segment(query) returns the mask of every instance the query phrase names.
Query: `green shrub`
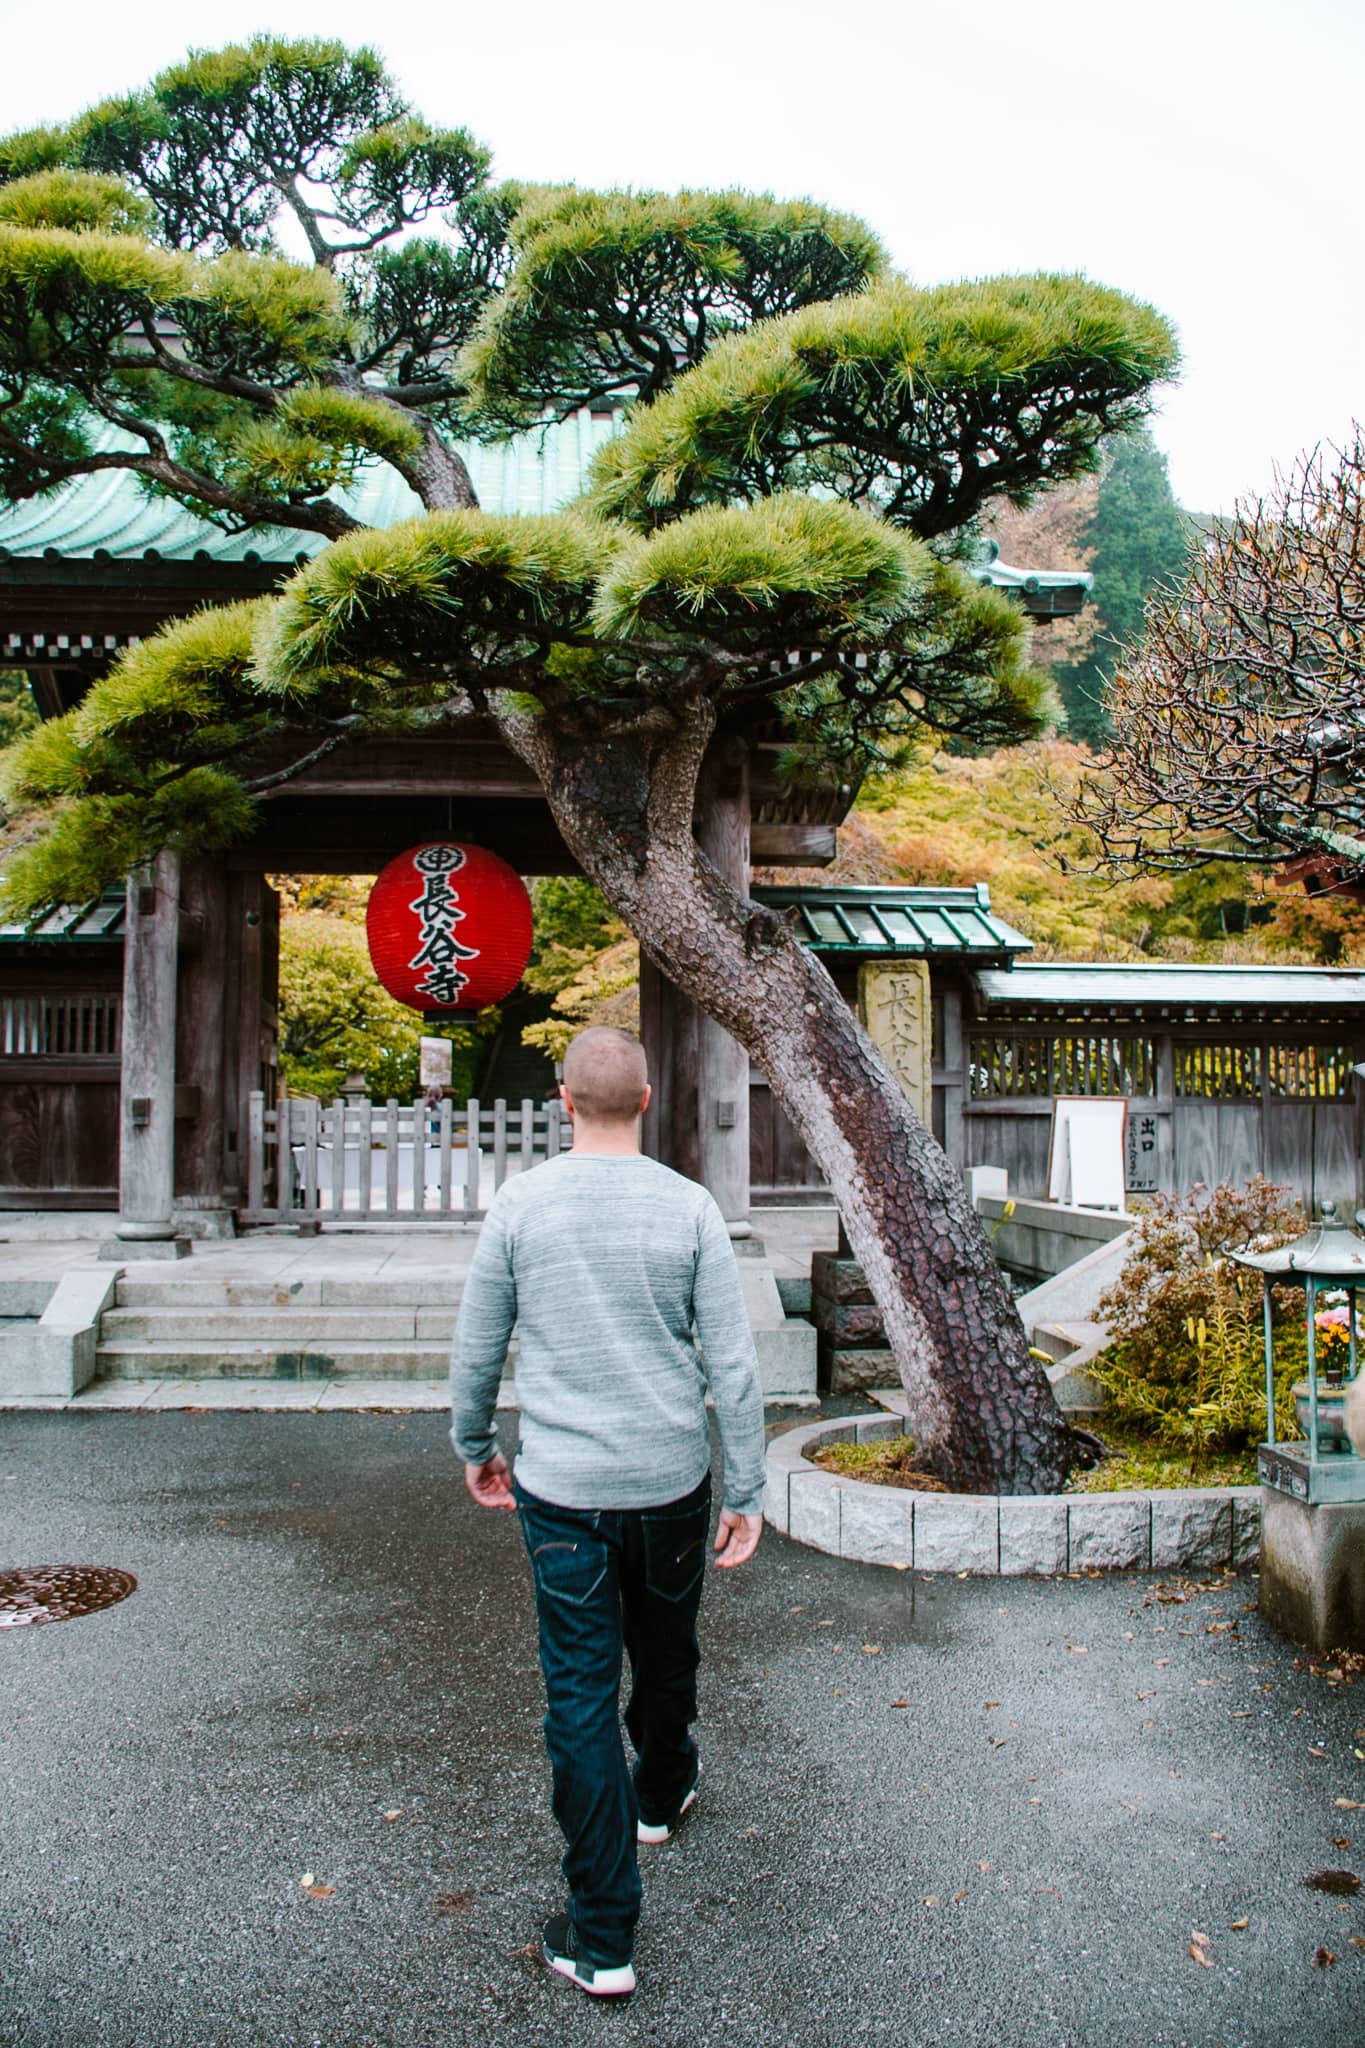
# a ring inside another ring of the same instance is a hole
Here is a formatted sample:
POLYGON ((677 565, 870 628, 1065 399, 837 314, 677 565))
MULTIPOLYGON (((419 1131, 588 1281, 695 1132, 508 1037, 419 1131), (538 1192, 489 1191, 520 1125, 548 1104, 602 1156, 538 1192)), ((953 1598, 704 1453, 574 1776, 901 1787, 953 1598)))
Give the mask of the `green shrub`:
MULTIPOLYGON (((1098 1310, 1111 1329, 1111 1344, 1089 1369, 1108 1394, 1110 1411, 1120 1423, 1139 1425, 1154 1442, 1187 1454, 1192 1471, 1215 1453, 1234 1451, 1264 1439, 1266 1423, 1262 1284, 1259 1276, 1234 1264, 1227 1253, 1244 1248, 1267 1250, 1291 1241, 1305 1229, 1304 1215, 1288 1190, 1258 1177, 1244 1186, 1197 1187, 1186 1197, 1157 1197, 1143 1213, 1133 1233, 1133 1247, 1116 1284, 1101 1297, 1098 1310)), ((1305 1370, 1304 1294, 1296 1287, 1274 1290, 1277 1434, 1296 1436, 1290 1386, 1305 1370)))

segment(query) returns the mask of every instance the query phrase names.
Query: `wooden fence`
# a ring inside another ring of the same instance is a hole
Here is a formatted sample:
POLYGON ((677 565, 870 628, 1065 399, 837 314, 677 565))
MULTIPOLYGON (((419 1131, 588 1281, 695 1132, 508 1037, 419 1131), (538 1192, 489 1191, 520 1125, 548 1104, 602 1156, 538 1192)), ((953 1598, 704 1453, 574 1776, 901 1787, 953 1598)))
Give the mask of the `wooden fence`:
POLYGON ((565 1133, 560 1102, 480 1103, 375 1103, 362 1099, 325 1105, 309 1097, 284 1097, 272 1108, 258 1090, 250 1095, 247 1205, 241 1216, 244 1222, 400 1220, 412 1224, 477 1219, 508 1176, 560 1152, 565 1133))
POLYGON ((1134 1194, 1187 1190, 1196 1183, 1243 1182, 1257 1174, 1290 1186, 1306 1204, 1330 1197, 1353 1208, 1361 1198, 1362 1095, 1354 1069, 1365 1048, 1361 1041, 1278 1032, 1239 1036, 1207 1029, 1146 1031, 1131 1024, 1046 1030, 1034 1025, 996 1025, 968 1034, 961 1109, 963 1166, 998 1165, 1008 1170, 1011 1193, 1037 1197, 1045 1194, 1054 1099, 1057 1094, 1127 1098, 1129 1132, 1127 1189, 1134 1194))

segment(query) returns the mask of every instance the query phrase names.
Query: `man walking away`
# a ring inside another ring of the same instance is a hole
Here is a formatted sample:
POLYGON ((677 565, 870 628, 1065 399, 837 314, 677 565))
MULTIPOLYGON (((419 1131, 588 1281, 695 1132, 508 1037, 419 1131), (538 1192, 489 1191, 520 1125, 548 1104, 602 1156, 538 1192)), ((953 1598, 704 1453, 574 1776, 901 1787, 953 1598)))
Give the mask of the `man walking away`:
POLYGON ((628 1033, 597 1026, 578 1034, 566 1050, 562 1099, 574 1123, 574 1149, 503 1185, 489 1209, 466 1284, 452 1350, 452 1436, 471 1494, 482 1506, 518 1510, 534 1577, 555 1815, 564 1835, 569 1909, 545 1924, 543 1953, 550 1966, 595 1996, 622 1996, 634 1990, 633 1941, 641 1900, 636 1841, 666 1842, 696 1797, 697 1633, 710 1503, 710 1445, 704 1393, 709 1382, 724 1451, 725 1483, 714 1561, 725 1568, 745 1562, 759 1543, 764 1466, 762 1395, 733 1252, 720 1211, 705 1190, 639 1153, 638 1118, 650 1098, 643 1049, 628 1033), (493 1422, 498 1384, 514 1322, 520 1431, 515 1480, 494 1445, 493 1422), (625 1722, 637 1759, 627 1770, 617 1705, 624 1649, 632 1676, 625 1722))

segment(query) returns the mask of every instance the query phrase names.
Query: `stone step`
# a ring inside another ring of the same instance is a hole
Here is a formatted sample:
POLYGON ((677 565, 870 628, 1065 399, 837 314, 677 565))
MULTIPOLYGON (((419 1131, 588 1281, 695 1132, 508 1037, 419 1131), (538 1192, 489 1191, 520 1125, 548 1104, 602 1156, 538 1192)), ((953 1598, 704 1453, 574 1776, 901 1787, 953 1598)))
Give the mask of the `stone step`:
POLYGON ((100 1377, 141 1379, 234 1377, 256 1380, 282 1380, 357 1377, 368 1379, 439 1379, 448 1369, 449 1345, 415 1340, 405 1345, 338 1341, 319 1349, 288 1349, 283 1346, 248 1342, 230 1343, 179 1339, 162 1343, 152 1341, 100 1343, 96 1352, 96 1372, 100 1377))
POLYGON ((450 1305, 435 1307, 329 1308, 309 1304, 286 1309, 274 1306, 188 1305, 177 1303, 106 1309, 101 1320, 101 1341, 119 1344, 147 1341, 174 1341, 270 1344, 289 1351, 325 1349, 334 1342, 419 1340, 450 1343, 458 1311, 450 1305))
POLYGON ((464 1267, 433 1270, 415 1266, 410 1270, 367 1276, 325 1274, 305 1280, 276 1279, 231 1275, 212 1278, 180 1277, 183 1267, 174 1267, 163 1275, 124 1277, 118 1280, 115 1299, 118 1307, 270 1307, 283 1309, 329 1307, 362 1309, 440 1307, 458 1308, 464 1285, 464 1267))

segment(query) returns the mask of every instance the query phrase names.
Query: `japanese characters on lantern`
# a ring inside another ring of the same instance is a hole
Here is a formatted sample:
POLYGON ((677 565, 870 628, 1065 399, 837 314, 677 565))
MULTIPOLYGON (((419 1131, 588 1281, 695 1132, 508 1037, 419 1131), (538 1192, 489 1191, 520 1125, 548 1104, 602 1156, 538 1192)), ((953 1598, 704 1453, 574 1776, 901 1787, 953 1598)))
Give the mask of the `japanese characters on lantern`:
POLYGON ((387 864, 372 888, 366 919, 369 950, 378 979, 397 1000, 424 1013, 471 1012, 505 999, 520 981, 530 954, 532 927, 530 899, 520 878, 508 864, 483 848, 443 840, 412 847, 387 864))

